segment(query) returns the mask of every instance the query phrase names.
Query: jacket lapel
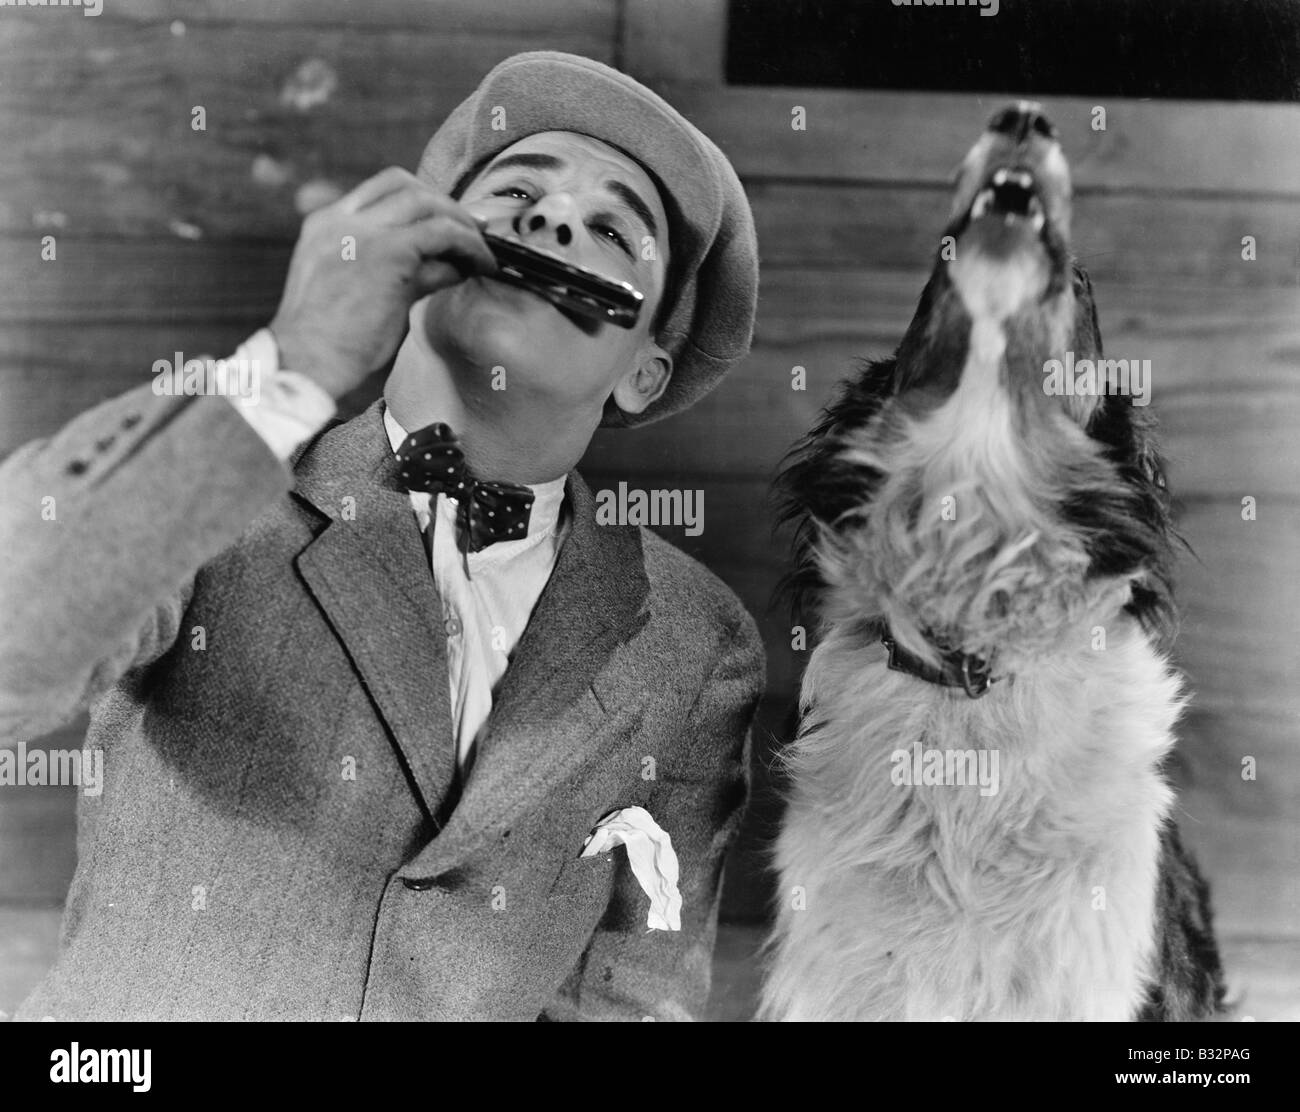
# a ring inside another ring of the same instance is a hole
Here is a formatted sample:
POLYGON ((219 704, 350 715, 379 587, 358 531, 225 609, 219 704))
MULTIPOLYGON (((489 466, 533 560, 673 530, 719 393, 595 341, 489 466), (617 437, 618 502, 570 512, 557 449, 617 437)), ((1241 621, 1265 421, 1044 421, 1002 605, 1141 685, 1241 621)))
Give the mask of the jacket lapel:
POLYGON ((594 497, 579 474, 572 472, 566 488, 572 513, 571 529, 503 679, 462 796, 445 829, 408 869, 412 876, 430 877, 450 868, 498 828, 541 801, 549 790, 593 755, 605 739, 600 727, 606 713, 598 697, 590 703, 582 699, 617 646, 634 635, 648 617, 643 608, 648 592, 640 534, 636 527, 596 525, 594 497))
POLYGON ((382 420, 382 402, 376 402, 357 418, 328 430, 302 452, 296 467, 296 494, 330 519, 322 532, 298 556, 295 563, 307 586, 346 649, 404 761, 429 816, 435 820, 454 778, 456 744, 452 731, 445 638, 441 604, 408 495, 397 483, 396 465, 382 420))
MULTIPOLYGON (((327 431, 303 450, 296 466, 296 494, 330 519, 322 532, 297 557, 296 566, 347 652, 383 718, 431 818, 435 819, 454 781, 456 744, 453 737, 442 609, 410 500, 397 481, 397 468, 382 420, 382 402, 377 402, 357 418, 327 431)), ((597 525, 593 493, 575 471, 566 483, 571 528, 500 686, 463 793, 443 830, 409 868, 410 875, 431 876, 448 869, 513 815, 525 811, 596 752, 603 740, 604 707, 582 699, 617 646, 632 637, 648 617, 643 608, 649 590, 638 528, 597 525)))

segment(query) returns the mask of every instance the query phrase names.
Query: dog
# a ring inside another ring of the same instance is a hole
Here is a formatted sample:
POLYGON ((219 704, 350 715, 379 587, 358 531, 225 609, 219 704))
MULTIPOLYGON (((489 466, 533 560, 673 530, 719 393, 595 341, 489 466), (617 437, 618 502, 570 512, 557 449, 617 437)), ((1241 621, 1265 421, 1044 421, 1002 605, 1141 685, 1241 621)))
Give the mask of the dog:
POLYGON ((786 813, 773 850, 779 883, 775 926, 766 946, 759 1018, 793 1020, 1186 1020, 1213 1016, 1223 1009, 1224 985, 1206 885, 1169 819, 1174 796, 1161 773, 1186 696, 1167 656, 1177 625, 1171 585, 1177 539, 1152 419, 1141 399, 1124 392, 1120 364, 1104 362, 1090 279, 1070 254, 1071 173, 1054 128, 1036 104, 1020 103, 997 112, 960 167, 951 217, 916 314, 893 358, 864 366, 786 459, 778 484, 797 541, 793 588, 816 618, 818 641, 802 679, 799 732, 781 756, 790 780, 786 813))

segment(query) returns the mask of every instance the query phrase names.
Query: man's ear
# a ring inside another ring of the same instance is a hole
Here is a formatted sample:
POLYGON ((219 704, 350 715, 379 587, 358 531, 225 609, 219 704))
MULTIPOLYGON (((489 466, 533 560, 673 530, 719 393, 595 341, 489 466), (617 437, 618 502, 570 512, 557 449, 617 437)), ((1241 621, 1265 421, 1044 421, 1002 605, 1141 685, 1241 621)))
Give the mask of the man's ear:
POLYGON ((673 367, 672 358, 666 350, 651 340, 639 353, 638 365, 615 385, 611 398, 622 412, 632 414, 639 414, 661 397, 669 384, 673 367))

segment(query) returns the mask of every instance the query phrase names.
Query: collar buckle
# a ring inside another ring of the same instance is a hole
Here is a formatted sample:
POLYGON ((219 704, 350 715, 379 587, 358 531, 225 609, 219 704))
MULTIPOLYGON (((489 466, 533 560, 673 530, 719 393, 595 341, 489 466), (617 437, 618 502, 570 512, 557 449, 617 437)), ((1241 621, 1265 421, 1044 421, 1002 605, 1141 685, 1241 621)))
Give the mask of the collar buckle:
POLYGON ((973 700, 981 697, 986 694, 993 682, 997 682, 991 676, 991 667, 987 662, 981 661, 967 654, 961 654, 961 678, 962 686, 967 696, 973 700), (975 674, 972 678, 972 670, 975 674))
POLYGON ((1001 677, 992 677, 992 663, 962 651, 941 651, 942 663, 937 669, 902 648, 886 630, 880 639, 889 651, 889 668, 939 686, 960 687, 971 700, 981 698, 1001 677))

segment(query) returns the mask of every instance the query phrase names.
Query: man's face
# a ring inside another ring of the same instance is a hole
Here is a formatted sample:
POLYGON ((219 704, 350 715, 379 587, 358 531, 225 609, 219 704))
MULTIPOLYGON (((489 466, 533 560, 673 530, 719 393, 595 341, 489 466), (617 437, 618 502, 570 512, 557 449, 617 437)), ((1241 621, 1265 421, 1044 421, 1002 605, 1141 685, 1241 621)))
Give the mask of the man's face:
POLYGON ((623 409, 637 412, 655 399, 642 400, 628 384, 637 380, 645 393, 644 367, 667 369, 672 365, 651 335, 651 324, 666 289, 668 218, 655 184, 636 162, 602 141, 571 132, 544 132, 524 138, 496 155, 464 190, 460 200, 472 212, 487 220, 487 231, 511 235, 613 279, 629 282, 646 296, 641 316, 634 329, 579 323, 539 295, 488 277, 474 277, 428 298, 413 316, 430 345, 454 366, 477 368, 505 367, 505 389, 525 391, 554 406, 583 407, 597 414, 612 391, 623 409))

